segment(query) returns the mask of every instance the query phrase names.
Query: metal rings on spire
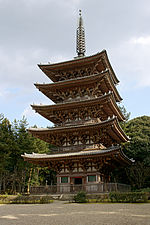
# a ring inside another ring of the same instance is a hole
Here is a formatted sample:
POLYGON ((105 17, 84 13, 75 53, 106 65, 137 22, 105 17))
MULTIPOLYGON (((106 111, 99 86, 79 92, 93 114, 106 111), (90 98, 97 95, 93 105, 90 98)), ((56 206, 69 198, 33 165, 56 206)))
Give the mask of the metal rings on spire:
POLYGON ((81 10, 79 10, 79 20, 77 29, 76 44, 77 44, 76 49, 78 56, 79 57, 83 57, 85 54, 86 49, 85 46, 85 33, 83 25, 83 21, 81 13, 81 10))

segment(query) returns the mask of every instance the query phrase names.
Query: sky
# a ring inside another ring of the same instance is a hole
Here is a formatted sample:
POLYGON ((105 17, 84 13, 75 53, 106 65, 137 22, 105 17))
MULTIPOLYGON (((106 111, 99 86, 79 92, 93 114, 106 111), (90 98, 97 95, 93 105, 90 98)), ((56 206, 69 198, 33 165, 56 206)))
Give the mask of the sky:
POLYGON ((53 104, 49 99, 36 89, 33 83, 47 83, 51 82, 42 71, 38 68, 37 64, 42 63, 54 63, 73 59, 76 55, 76 32, 79 8, 81 9, 84 23, 86 44, 86 56, 98 53, 106 49, 111 64, 120 82, 117 88, 120 94, 123 99, 122 103, 125 107, 127 111, 132 113, 130 119, 145 115, 150 116, 150 72, 149 68, 150 64, 150 1, 148 0, 92 0, 12 0, 0 0, 0 112, 12 122, 15 119, 20 120, 25 115, 30 126, 46 127, 52 125, 49 121, 32 110, 30 104, 53 104))

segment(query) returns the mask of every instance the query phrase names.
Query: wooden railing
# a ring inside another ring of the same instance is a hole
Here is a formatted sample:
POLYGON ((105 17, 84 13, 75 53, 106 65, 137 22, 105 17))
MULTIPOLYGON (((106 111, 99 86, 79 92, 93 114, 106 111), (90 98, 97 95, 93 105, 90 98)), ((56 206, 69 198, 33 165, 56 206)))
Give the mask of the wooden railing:
POLYGON ((117 183, 97 183, 95 184, 74 185, 63 185, 65 184, 59 185, 55 185, 37 186, 31 186, 30 189, 30 193, 33 194, 45 194, 66 193, 76 193, 80 191, 84 191, 87 193, 103 193, 115 191, 123 192, 130 191, 131 189, 130 185, 123 184, 117 183))

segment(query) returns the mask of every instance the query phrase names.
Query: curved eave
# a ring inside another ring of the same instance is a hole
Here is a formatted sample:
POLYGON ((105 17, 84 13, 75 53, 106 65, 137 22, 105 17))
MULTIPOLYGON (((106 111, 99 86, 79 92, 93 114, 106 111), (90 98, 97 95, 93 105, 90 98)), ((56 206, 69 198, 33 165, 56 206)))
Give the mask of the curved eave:
POLYGON ((128 155, 127 157, 121 149, 120 148, 120 152, 119 152, 121 157, 127 165, 129 165, 134 164, 135 160, 131 159, 128 158, 128 155))
POLYGON ((77 102, 60 103, 55 105, 31 105, 34 110, 47 119, 54 123, 56 123, 56 120, 54 114, 53 116, 53 112, 57 110, 60 111, 71 109, 81 109, 84 107, 89 107, 99 105, 104 111, 106 115, 106 117, 116 115, 119 121, 123 121, 125 119, 123 115, 117 105, 115 101, 113 93, 108 93, 110 94, 107 94, 98 98, 88 99, 89 100, 84 100, 77 102))
POLYGON ((94 131, 99 130, 103 128, 107 128, 107 132, 111 138, 119 143, 125 142, 129 141, 129 139, 124 132, 120 126, 117 118, 116 117, 114 118, 94 124, 89 124, 77 125, 62 127, 44 128, 29 128, 28 130, 32 135, 45 141, 49 143, 51 143, 50 139, 48 139, 48 136, 51 135, 60 135, 60 137, 65 134, 75 132, 85 131, 89 130, 94 131))
POLYGON ((120 109, 116 103, 114 95, 114 93, 112 93, 110 100, 110 102, 111 106, 109 107, 113 107, 114 111, 114 115, 117 116, 118 120, 120 121, 124 121, 125 119, 125 118, 120 109))
POLYGON ((83 151, 77 152, 62 153, 52 154, 41 154, 35 153, 29 154, 25 153, 22 157, 30 159, 32 158, 36 160, 36 159, 40 160, 38 159, 45 159, 43 160, 49 159, 47 160, 51 159, 55 159, 58 158, 65 159, 66 157, 70 158, 74 157, 89 156, 100 154, 101 155, 106 155, 115 151, 117 151, 121 148, 118 146, 108 149, 102 150, 83 151))
MULTIPOLYGON (((102 59, 104 61, 103 66, 105 63, 106 68, 110 70, 111 72, 112 77, 115 84, 119 83, 119 81, 116 76, 108 58, 108 56, 106 50, 101 51, 101 52, 94 55, 84 57, 80 58, 76 58, 73 60, 58 63, 50 64, 38 64, 39 67, 52 81, 57 82, 58 80, 55 76, 54 72, 55 73, 61 71, 72 69, 79 68, 82 66, 84 67, 85 66, 91 64, 91 65, 96 64, 98 65, 100 59, 102 59)), ((97 67, 98 69, 98 66, 97 67)))
POLYGON ((70 89, 76 87, 81 87, 86 85, 90 85, 92 83, 100 83, 103 79, 108 92, 110 90, 113 91, 116 101, 118 102, 122 101, 122 99, 117 90, 113 82, 109 72, 110 71, 106 70, 98 74, 95 74, 93 75, 80 78, 68 80, 66 81, 61 81, 56 83, 42 84, 35 84, 36 88, 37 88, 46 96, 56 103, 60 102, 58 101, 54 93, 57 90, 65 90, 70 89), (108 88, 107 86, 108 84, 108 88))
POLYGON ((115 84, 118 84, 120 82, 115 74, 115 73, 110 63, 107 52, 105 49, 105 55, 107 64, 109 68, 112 73, 112 77, 114 81, 115 84))
POLYGON ((112 126, 110 132, 110 133, 113 137, 114 134, 119 137, 120 140, 122 140, 122 142, 126 142, 129 141, 129 138, 122 129, 119 123, 117 117, 116 120, 114 124, 112 126))
POLYGON ((115 159, 122 164, 128 165, 133 163, 133 161, 128 158, 122 151, 120 147, 117 146, 115 147, 104 150, 83 151, 79 152, 67 153, 49 154, 35 154, 37 153, 28 154, 20 155, 25 159, 23 160, 28 161, 32 163, 39 164, 43 162, 54 162, 58 161, 63 163, 63 161, 69 160, 86 159, 86 158, 91 160, 95 158, 108 157, 112 157, 112 158, 115 162, 115 159))

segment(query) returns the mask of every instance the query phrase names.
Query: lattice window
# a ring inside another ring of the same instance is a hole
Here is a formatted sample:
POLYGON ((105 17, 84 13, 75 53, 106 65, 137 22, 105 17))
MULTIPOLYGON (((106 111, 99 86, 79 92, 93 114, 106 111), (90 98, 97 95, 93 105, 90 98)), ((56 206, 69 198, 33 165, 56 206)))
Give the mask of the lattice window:
POLYGON ((61 177, 61 183, 68 183, 68 177, 61 177))
POLYGON ((88 175, 88 182, 96 182, 96 175, 88 175))

